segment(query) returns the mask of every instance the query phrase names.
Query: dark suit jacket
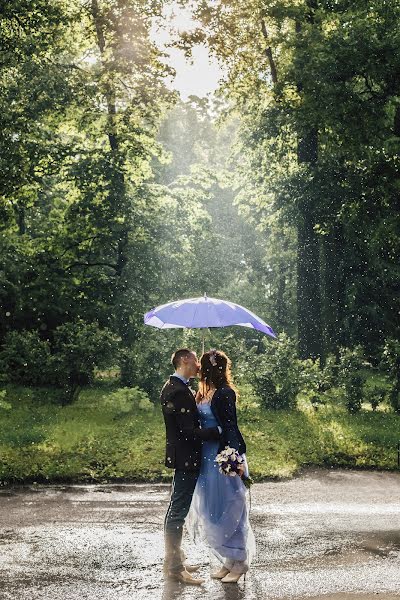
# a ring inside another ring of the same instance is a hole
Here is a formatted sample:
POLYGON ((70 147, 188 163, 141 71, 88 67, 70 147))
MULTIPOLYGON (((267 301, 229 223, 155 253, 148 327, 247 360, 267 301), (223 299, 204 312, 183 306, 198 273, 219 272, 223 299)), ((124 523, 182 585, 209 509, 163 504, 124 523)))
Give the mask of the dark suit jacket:
POLYGON ((226 445, 235 448, 241 454, 246 452, 246 445, 237 423, 236 404, 236 395, 234 390, 227 385, 216 390, 211 401, 211 408, 216 419, 222 430, 220 445, 218 451, 219 453, 226 445))
POLYGON ((201 463, 201 440, 220 440, 220 435, 217 427, 201 429, 198 411, 195 399, 189 387, 178 377, 170 376, 161 391, 160 399, 166 430, 166 444, 165 465, 171 468, 187 470, 199 470, 201 463))

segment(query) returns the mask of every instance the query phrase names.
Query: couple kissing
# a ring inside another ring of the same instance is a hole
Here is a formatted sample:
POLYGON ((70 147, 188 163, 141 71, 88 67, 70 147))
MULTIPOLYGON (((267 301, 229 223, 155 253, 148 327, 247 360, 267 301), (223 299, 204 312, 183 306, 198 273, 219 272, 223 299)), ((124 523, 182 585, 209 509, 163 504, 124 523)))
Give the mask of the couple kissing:
POLYGON ((246 445, 238 426, 236 408, 238 392, 232 381, 230 360, 224 352, 214 349, 204 353, 199 361, 195 352, 187 348, 182 348, 175 351, 171 359, 175 371, 165 383, 161 391, 160 399, 166 430, 166 446, 165 465, 174 470, 171 497, 164 521, 165 556, 163 569, 166 577, 188 584, 199 585, 206 581, 193 575, 201 566, 185 564, 186 557, 181 547, 184 523, 194 541, 202 540, 220 563, 220 569, 211 573, 212 578, 219 579, 224 583, 236 583, 249 569, 250 563, 255 554, 255 538, 250 524, 246 498, 246 487, 241 479, 249 475, 246 454, 246 445), (227 447, 234 449, 241 462, 236 475, 228 476, 219 467, 215 457, 227 447), (194 377, 199 377, 198 391, 195 397, 188 382, 194 377))

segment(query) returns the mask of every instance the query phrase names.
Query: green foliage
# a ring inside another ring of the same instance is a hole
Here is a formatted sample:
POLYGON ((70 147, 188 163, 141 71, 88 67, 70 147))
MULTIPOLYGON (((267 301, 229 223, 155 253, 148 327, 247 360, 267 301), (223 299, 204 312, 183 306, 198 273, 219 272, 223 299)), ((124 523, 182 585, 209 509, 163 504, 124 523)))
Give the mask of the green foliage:
POLYGON ((0 433, 0 444, 2 459, 0 463, 0 481, 104 481, 116 479, 147 480, 168 478, 169 473, 163 473, 163 423, 161 411, 155 411, 144 392, 137 388, 130 390, 105 390, 101 387, 88 387, 84 389, 75 403, 62 407, 58 403, 45 401, 37 402, 42 390, 7 385, 7 402, 12 405, 10 410, 2 411, 2 427, 0 433))
POLYGON ((76 384, 80 385, 92 382, 95 368, 104 368, 110 365, 115 358, 118 347, 118 339, 111 331, 106 328, 101 329, 98 323, 86 323, 81 319, 72 323, 67 323, 57 328, 54 333, 54 353, 52 357, 52 364, 56 381, 61 385, 76 384))
POLYGON ((0 411, 3 410, 10 410, 12 407, 11 403, 7 402, 5 399, 7 393, 6 390, 0 390, 0 411))
POLYGON ((302 367, 297 355, 295 341, 285 334, 279 334, 277 342, 269 342, 263 354, 254 356, 252 360, 252 380, 256 393, 260 397, 264 407, 271 409, 291 409, 296 407, 296 398, 301 388, 301 377, 302 367))
POLYGON ((25 385, 42 385, 49 386, 54 385, 63 389, 62 403, 69 402, 76 398, 81 386, 93 382, 95 368, 105 368, 116 358, 118 347, 118 340, 112 332, 106 328, 101 329, 97 323, 85 323, 82 319, 72 323, 67 323, 55 329, 52 344, 47 340, 40 339, 39 333, 35 331, 11 331, 6 335, 4 348, 0 354, 3 372, 7 375, 10 382, 25 385))
POLYGON ((237 401, 237 408, 239 413, 243 413, 250 414, 252 410, 260 408, 260 397, 256 394, 254 386, 250 382, 243 378, 239 383, 239 387, 240 395, 237 401))
POLYGON ((371 405, 372 410, 374 411, 382 404, 386 401, 387 391, 385 388, 379 387, 373 387, 375 388, 365 390, 366 399, 371 405))
POLYGON ((137 410, 152 411, 154 407, 145 391, 136 386, 132 388, 125 387, 117 389, 108 395, 107 400, 114 408, 119 408, 121 414, 125 414, 130 412, 134 412, 137 410))
POLYGON ((36 386, 45 383, 55 383, 51 378, 51 350, 48 340, 41 340, 37 331, 11 331, 6 334, 4 347, 0 354, 1 369, 8 377, 11 382, 27 385, 36 386))
POLYGON ((321 369, 319 360, 308 359, 301 361, 302 368, 301 375, 301 388, 303 397, 308 400, 316 412, 320 406, 325 405, 327 401, 324 393, 331 387, 330 366, 330 358, 327 362, 324 369, 321 369))
MULTIPOLYGON (((303 401, 309 402, 316 412, 328 402, 327 392, 337 385, 337 366, 333 354, 327 357, 323 368, 321 368, 320 360, 307 359, 303 360, 299 359, 295 341, 285 334, 279 334, 277 343, 269 342, 265 344, 266 349, 264 353, 254 357, 252 364, 252 374, 251 381, 257 394, 262 400, 263 406, 268 409, 291 409, 296 408, 296 402, 300 394, 303 401)), ((244 371, 242 366, 239 372, 244 371)))
POLYGON ((353 348, 340 348, 338 371, 338 383, 345 393, 346 403, 347 410, 351 413, 355 413, 360 411, 364 392, 364 385, 366 381, 365 367, 370 366, 366 361, 363 349, 360 345, 353 348))
POLYGON ((391 388, 389 392, 390 403, 393 409, 396 413, 400 413, 400 342, 398 339, 390 338, 385 341, 385 343, 382 354, 380 365, 387 372, 389 376, 391 388))
MULTIPOLYGON (((363 345, 372 360, 377 360, 379 347, 387 336, 399 337, 399 226, 398 195, 399 191, 400 107, 393 73, 399 73, 399 4, 393 0, 382 2, 289 3, 284 0, 263 3, 261 13, 259 3, 238 0, 221 6, 203 2, 193 8, 194 17, 202 23, 202 33, 211 50, 225 66, 227 75, 217 97, 226 103, 225 115, 240 114, 233 160, 238 203, 243 214, 268 238, 263 275, 267 272, 270 285, 268 290, 280 323, 292 334, 297 330, 303 357, 338 353, 341 346, 363 345), (382 56, 388 57, 383 67, 382 56)), ((176 44, 190 52, 191 38, 186 33, 176 44)))
MULTIPOLYGON (((58 404, 41 399, 42 391, 8 385, 5 396, 12 409, 4 410, 0 407, 2 426, 0 430, 0 483, 43 481, 47 482, 165 481, 171 481, 173 472, 163 466, 165 434, 161 410, 139 409, 142 399, 148 407, 148 399, 138 390, 106 390, 103 386, 85 388, 75 403, 62 407, 58 404)), ((349 415, 344 407, 330 402, 315 411, 308 405, 300 404, 298 411, 265 409, 250 386, 240 386, 241 395, 238 406, 239 424, 248 445, 247 453, 252 479, 259 481, 267 477, 292 477, 302 466, 311 465, 390 469, 397 469, 398 415, 378 410, 349 415)))
MULTIPOLYGON (((400 109, 395 74, 399 72, 399 7, 396 2, 291 4, 281 0, 259 4, 240 0, 219 6, 201 2, 192 7, 203 28, 194 32, 193 42, 206 41, 212 53, 226 63, 228 75, 213 102, 193 96, 184 103, 165 84, 171 72, 149 34, 155 18, 161 18, 162 4, 143 2, 39 0, 31 6, 21 1, 5 4, 1 15, 0 84, 0 168, 0 255, 0 341, 2 370, 14 383, 62 385, 64 404, 77 399, 82 385, 93 382, 93 367, 119 366, 121 387, 140 386, 155 403, 162 383, 170 371, 169 355, 184 340, 197 345, 200 333, 144 331, 142 314, 160 302, 204 293, 229 299, 249 307, 304 348, 305 333, 313 328, 314 335, 300 355, 315 357, 323 344, 324 369, 315 361, 299 363, 293 347, 268 345, 260 361, 257 385, 266 407, 294 407, 299 392, 320 411, 337 376, 351 412, 359 411, 363 388, 361 367, 328 365, 331 353, 339 356, 339 348, 362 344, 369 359, 376 365, 385 337, 398 338, 399 218, 397 207, 399 189, 400 109), (316 150, 315 161, 303 158, 316 150)), ((212 332, 212 344, 228 350, 239 378, 252 371, 259 355, 243 360, 250 346, 262 348, 259 333, 237 328, 212 332)), ((396 413, 400 411, 399 355, 392 342, 386 351, 391 380, 390 402, 396 413)), ((190 53, 191 35, 187 31, 176 43, 190 53)))
POLYGON ((130 374, 130 379, 126 382, 132 385, 136 384, 146 391, 154 404, 158 401, 161 387, 166 378, 170 373, 172 366, 168 371, 168 360, 164 353, 165 349, 157 339, 158 331, 145 334, 139 339, 133 348, 124 350, 124 356, 120 359, 126 361, 126 367, 125 372, 130 374))
POLYGON ((176 96, 163 83, 171 69, 159 60, 160 54, 149 35, 150 28, 160 8, 157 4, 137 6, 129 0, 118 3, 93 1, 89 3, 39 0, 32 8, 18 1, 2 12, 0 23, 2 38, 0 78, 2 90, 0 100, 1 147, 0 210, 2 225, 0 250, 5 259, 0 275, 1 287, 0 342, 3 346, 6 333, 13 330, 37 329, 52 342, 54 332, 66 323, 98 322, 101 329, 109 328, 120 338, 122 348, 130 348, 135 339, 152 287, 157 279, 157 253, 153 251, 153 239, 162 220, 157 211, 162 193, 143 183, 151 177, 150 161, 163 155, 156 137, 160 117, 176 96))

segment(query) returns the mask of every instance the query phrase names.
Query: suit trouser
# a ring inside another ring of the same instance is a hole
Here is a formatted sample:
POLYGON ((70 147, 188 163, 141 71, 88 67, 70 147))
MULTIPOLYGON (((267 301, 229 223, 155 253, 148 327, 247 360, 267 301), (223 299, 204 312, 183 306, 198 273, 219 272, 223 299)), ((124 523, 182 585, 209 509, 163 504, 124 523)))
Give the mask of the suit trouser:
POLYGON ((184 520, 188 514, 193 494, 200 471, 188 471, 176 469, 174 475, 170 503, 164 521, 164 532, 165 550, 164 569, 174 573, 179 573, 184 570, 183 562, 184 556, 181 547, 184 520))

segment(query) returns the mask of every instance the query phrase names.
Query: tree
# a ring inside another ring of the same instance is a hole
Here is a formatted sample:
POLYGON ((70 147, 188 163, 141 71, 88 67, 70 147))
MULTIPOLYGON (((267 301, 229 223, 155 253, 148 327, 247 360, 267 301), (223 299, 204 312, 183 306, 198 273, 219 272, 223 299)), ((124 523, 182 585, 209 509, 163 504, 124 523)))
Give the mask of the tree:
POLYGON ((341 345, 365 344, 373 355, 393 325, 398 308, 397 293, 398 267, 393 263, 399 237, 390 235, 388 245, 381 235, 383 226, 391 233, 398 222, 398 176, 399 112, 398 85, 399 60, 397 51, 399 6, 394 2, 329 3, 310 0, 295 5, 284 2, 244 3, 239 0, 222 5, 212 5, 205 1, 195 5, 194 15, 202 24, 202 29, 184 33, 176 43, 190 54, 191 44, 203 40, 229 71, 219 94, 231 105, 226 113, 241 116, 238 140, 238 177, 255 190, 250 200, 252 213, 265 221, 278 214, 288 227, 295 229, 297 242, 297 329, 300 355, 314 357, 337 351, 341 345), (389 290, 381 297, 373 292, 376 288, 389 290))

